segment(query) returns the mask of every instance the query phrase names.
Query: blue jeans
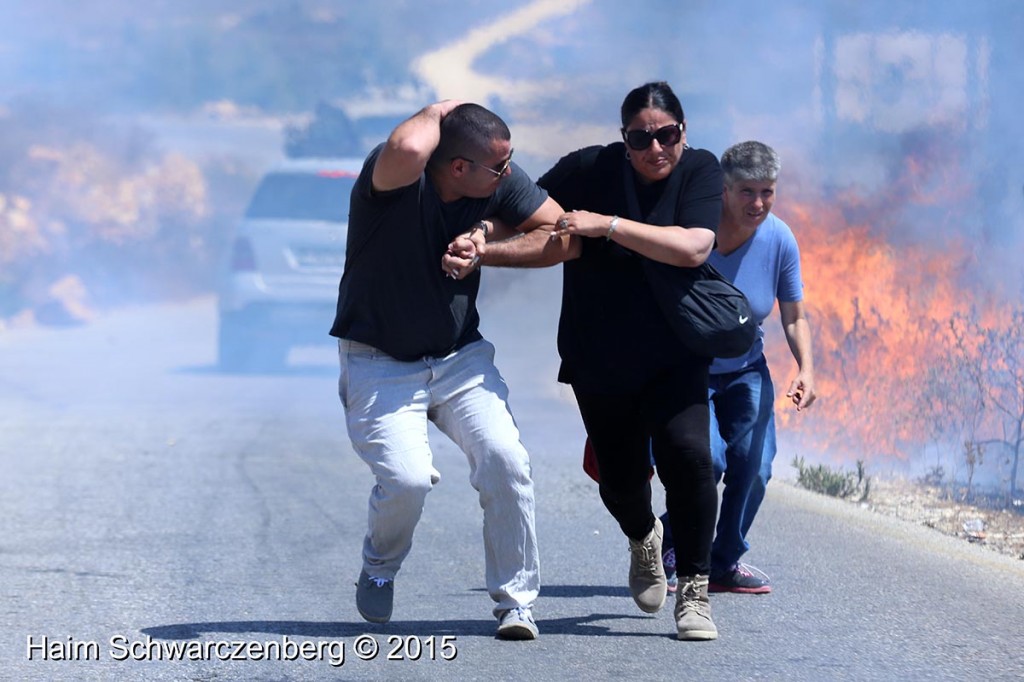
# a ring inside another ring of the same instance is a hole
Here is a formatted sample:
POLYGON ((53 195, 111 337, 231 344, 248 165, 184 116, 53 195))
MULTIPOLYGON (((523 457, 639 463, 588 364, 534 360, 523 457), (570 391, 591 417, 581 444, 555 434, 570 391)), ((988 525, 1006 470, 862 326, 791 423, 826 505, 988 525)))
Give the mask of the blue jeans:
POLYGON ((709 394, 711 408, 712 452, 717 480, 725 477, 715 538, 712 548, 712 574, 728 571, 750 547, 746 536, 763 500, 776 450, 776 439, 773 407, 775 396, 772 380, 764 356, 740 372, 710 375, 709 394))
POLYGON ((498 612, 521 606, 531 606, 539 593, 539 563, 535 525, 535 503, 530 461, 507 403, 508 388, 493 363, 494 347, 485 340, 476 341, 444 357, 405 362, 394 359, 376 348, 349 340, 339 340, 339 394, 345 411, 348 433, 354 449, 377 479, 369 499, 368 530, 363 543, 363 568, 370 576, 393 579, 411 548, 414 530, 420 518, 427 494, 440 480, 428 441, 428 422, 432 422, 464 451, 469 463, 471 484, 477 490, 482 511, 486 586, 498 612))

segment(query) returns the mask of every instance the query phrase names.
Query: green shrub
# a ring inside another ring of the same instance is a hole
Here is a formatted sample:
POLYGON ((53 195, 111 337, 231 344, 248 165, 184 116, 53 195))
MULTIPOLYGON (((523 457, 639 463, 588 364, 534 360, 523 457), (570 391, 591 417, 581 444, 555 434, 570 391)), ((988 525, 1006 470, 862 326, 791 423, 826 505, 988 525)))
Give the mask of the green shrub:
POLYGON ((802 457, 794 457, 792 464, 798 471, 798 485, 811 491, 845 499, 856 494, 860 494, 860 501, 866 500, 870 490, 870 480, 865 474, 865 466, 863 461, 858 460, 856 472, 834 470, 824 465, 807 465, 802 457))

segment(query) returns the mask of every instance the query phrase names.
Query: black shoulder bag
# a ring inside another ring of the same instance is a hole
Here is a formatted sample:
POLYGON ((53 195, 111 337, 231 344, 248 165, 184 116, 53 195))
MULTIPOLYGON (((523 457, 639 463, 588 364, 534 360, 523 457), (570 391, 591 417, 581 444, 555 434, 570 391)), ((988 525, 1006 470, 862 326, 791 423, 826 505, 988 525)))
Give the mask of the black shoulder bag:
MULTIPOLYGON (((700 356, 726 358, 739 357, 748 351, 756 340, 757 328, 746 296, 708 262, 694 268, 679 267, 641 256, 645 273, 660 308, 673 331, 689 351, 700 356)), ((631 219, 652 224, 665 224, 664 219, 659 222, 655 215, 665 210, 674 210, 676 193, 685 189, 679 186, 681 180, 678 165, 671 175, 664 193, 650 216, 645 218, 641 213, 634 183, 632 168, 628 164, 624 174, 626 195, 631 219), (672 202, 670 207, 665 206, 665 201, 672 202)))

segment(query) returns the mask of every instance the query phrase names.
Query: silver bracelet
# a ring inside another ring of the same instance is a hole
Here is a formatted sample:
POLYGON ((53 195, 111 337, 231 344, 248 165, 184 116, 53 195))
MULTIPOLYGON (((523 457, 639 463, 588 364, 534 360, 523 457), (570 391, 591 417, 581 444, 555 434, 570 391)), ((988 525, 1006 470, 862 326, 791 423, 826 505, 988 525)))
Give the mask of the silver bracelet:
POLYGON ((610 226, 608 231, 606 235, 606 240, 611 240, 613 232, 616 230, 619 220, 618 216, 613 216, 610 222, 610 226))

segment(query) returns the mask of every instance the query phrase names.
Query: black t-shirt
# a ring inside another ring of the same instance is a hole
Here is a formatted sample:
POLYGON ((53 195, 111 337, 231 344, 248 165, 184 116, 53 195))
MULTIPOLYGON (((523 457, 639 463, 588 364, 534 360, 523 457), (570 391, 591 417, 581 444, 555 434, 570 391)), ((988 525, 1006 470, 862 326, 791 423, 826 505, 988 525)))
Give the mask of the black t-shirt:
MULTIPOLYGON (((642 266, 643 256, 603 238, 582 238, 582 257, 564 264, 562 305, 558 333, 558 347, 562 362, 558 380, 595 392, 636 391, 671 367, 683 361, 688 352, 669 327, 651 291, 642 266)), ((565 210, 586 210, 638 220, 653 225, 701 226, 717 232, 721 213, 722 173, 715 155, 703 149, 686 149, 669 179, 648 186, 637 182, 625 154, 625 145, 617 143, 602 147, 585 148, 564 157, 538 181, 565 210), (626 183, 631 183, 639 207, 631 210, 626 183)))
POLYGON ((439 357, 481 338, 476 304, 481 272, 476 271, 460 281, 445 277, 440 262, 449 242, 483 218, 498 217, 509 225, 520 225, 540 207, 548 196, 514 163, 511 174, 502 179, 493 195, 486 198, 464 198, 447 203, 441 201, 426 173, 413 185, 384 193, 372 191, 372 172, 381 149, 379 145, 368 157, 352 192, 345 269, 339 287, 337 314, 330 335, 372 345, 399 360, 409 361, 428 356, 439 357))

